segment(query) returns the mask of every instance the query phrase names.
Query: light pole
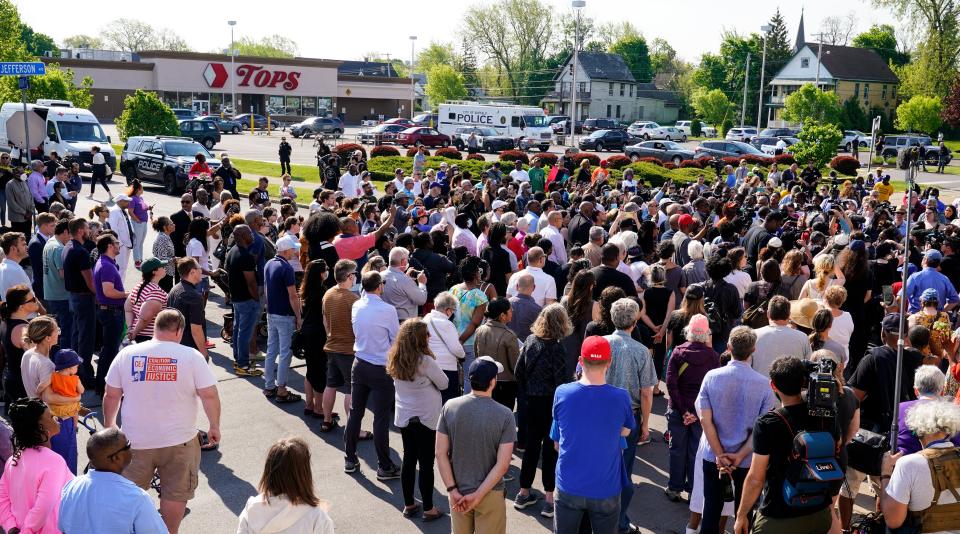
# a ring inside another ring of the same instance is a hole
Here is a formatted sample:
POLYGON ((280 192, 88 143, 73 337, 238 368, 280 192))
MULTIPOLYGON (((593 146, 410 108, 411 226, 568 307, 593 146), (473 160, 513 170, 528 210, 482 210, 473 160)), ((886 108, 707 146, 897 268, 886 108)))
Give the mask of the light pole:
POLYGON ((571 5, 575 12, 575 30, 573 46, 572 67, 571 92, 570 135, 570 145, 572 148, 576 147, 575 136, 575 127, 577 119, 577 78, 578 58, 580 19, 581 10, 586 6, 586 0, 572 0, 571 5))
POLYGON ((230 48, 231 66, 230 78, 231 82, 231 100, 232 116, 236 116, 238 107, 236 102, 235 89, 235 75, 234 60, 236 53, 234 35, 234 28, 236 24, 236 20, 229 20, 228 23, 231 33, 231 44, 230 48))
POLYGON ((411 54, 410 71, 411 87, 410 110, 410 117, 412 121, 414 114, 415 86, 414 74, 415 48, 415 41, 417 40, 417 36, 410 36, 409 38, 411 42, 411 54))
POLYGON ((767 46, 767 40, 769 33, 772 29, 772 25, 763 25, 761 28, 763 43, 762 61, 761 65, 758 109, 757 126, 756 125, 757 135, 759 135, 761 123, 763 104, 764 83, 765 67, 765 58, 767 46))

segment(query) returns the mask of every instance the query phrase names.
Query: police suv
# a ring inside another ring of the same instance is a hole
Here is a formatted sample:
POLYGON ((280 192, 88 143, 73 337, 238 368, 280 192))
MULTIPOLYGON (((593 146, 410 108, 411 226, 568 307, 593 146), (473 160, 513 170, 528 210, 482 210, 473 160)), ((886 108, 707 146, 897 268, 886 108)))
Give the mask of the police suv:
POLYGON ((128 182, 135 178, 145 182, 157 183, 163 185, 165 192, 172 195, 184 190, 188 181, 188 173, 198 152, 206 157, 206 163, 215 171, 221 163, 201 144, 189 138, 166 136, 142 136, 129 138, 123 147, 119 167, 128 182))

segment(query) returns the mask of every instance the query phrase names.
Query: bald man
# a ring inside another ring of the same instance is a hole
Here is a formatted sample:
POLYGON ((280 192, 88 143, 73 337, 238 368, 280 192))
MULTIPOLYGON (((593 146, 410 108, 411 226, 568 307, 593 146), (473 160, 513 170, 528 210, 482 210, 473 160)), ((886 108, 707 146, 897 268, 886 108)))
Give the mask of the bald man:
POLYGON ((91 466, 89 472, 72 480, 63 488, 59 511, 58 529, 68 533, 91 532, 135 532, 139 534, 168 533, 167 528, 146 492, 120 474, 132 460, 131 445, 122 431, 115 427, 110 427, 93 434, 87 442, 86 450, 91 466))
POLYGON ((522 273, 517 278, 516 295, 509 298, 510 305, 513 312, 511 321, 508 323, 508 327, 515 332, 519 340, 526 340, 530 333, 530 327, 539 314, 542 308, 534 299, 533 294, 536 287, 535 279, 533 275, 529 273, 522 273))
POLYGON ((560 265, 564 265, 567 261, 567 254, 565 241, 563 236, 560 231, 563 225, 563 216, 561 212, 557 211, 551 211, 547 217, 547 224, 541 232, 541 237, 550 240, 553 245, 553 249, 550 254, 549 259, 560 265))

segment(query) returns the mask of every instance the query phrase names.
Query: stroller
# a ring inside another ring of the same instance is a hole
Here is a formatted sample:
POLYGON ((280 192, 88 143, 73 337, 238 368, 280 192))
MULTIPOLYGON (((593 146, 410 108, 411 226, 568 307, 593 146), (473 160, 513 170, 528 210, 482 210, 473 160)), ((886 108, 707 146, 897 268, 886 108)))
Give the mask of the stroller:
MULTIPOLYGON (((226 271, 220 269, 210 277, 223 293, 225 297, 226 306, 230 306, 231 301, 230 296, 231 294, 226 271)), ((220 333, 222 339, 229 344, 232 339, 234 316, 233 311, 224 314, 222 327, 220 333)), ((267 327, 266 310, 261 313, 256 332, 261 337, 267 337, 268 333, 267 327)))

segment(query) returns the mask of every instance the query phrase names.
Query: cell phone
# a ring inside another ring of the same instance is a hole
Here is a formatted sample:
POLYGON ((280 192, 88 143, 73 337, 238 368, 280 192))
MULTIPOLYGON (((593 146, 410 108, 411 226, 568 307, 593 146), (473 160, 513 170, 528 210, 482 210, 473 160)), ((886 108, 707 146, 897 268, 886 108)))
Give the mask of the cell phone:
POLYGON ((882 290, 883 296, 882 294, 883 301, 886 306, 891 306, 894 302, 894 297, 893 290, 891 285, 883 285, 882 290))
POLYGON ((618 204, 616 203, 611 203, 610 205, 610 209, 616 209, 618 206, 618 204))

